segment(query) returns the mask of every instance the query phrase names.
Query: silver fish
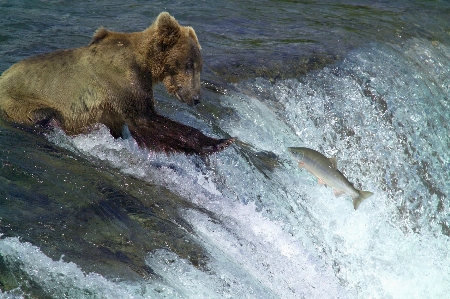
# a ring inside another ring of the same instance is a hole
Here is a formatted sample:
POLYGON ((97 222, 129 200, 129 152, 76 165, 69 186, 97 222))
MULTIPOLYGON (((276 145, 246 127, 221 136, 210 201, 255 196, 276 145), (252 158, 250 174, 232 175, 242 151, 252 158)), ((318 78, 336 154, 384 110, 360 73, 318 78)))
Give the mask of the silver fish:
POLYGON ((372 192, 355 189, 352 184, 347 179, 337 168, 337 163, 336 158, 328 158, 319 152, 309 148, 301 147, 289 147, 288 149, 294 158, 299 162, 299 166, 306 169, 319 179, 319 183, 325 184, 333 189, 336 196, 346 193, 350 195, 353 199, 354 210, 355 208, 355 211, 363 200, 373 195, 372 192))

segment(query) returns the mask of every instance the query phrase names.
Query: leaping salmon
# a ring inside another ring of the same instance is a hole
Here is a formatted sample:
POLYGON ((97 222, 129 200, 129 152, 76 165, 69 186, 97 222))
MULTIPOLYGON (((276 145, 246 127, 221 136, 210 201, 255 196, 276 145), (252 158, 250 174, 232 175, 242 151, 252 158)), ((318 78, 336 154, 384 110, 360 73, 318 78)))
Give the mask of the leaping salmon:
POLYGON ((309 148, 301 147, 288 147, 288 149, 292 155, 298 162, 300 167, 307 169, 311 173, 318 178, 319 183, 325 184, 333 189, 336 196, 346 193, 350 195, 353 199, 354 210, 355 208, 355 211, 363 200, 373 195, 372 192, 355 189, 352 184, 347 179, 337 168, 337 162, 336 158, 328 158, 319 152, 309 148))

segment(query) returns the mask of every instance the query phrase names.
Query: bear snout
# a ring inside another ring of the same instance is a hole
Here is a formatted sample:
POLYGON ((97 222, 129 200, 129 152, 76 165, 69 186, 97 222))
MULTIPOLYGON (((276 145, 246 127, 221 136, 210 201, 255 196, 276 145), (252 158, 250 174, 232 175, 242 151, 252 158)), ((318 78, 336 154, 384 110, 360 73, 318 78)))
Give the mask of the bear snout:
POLYGON ((190 92, 190 90, 184 89, 182 88, 175 92, 175 96, 176 96, 178 100, 187 104, 190 106, 194 106, 199 104, 201 101, 201 97, 200 93, 195 92, 195 93, 190 92))

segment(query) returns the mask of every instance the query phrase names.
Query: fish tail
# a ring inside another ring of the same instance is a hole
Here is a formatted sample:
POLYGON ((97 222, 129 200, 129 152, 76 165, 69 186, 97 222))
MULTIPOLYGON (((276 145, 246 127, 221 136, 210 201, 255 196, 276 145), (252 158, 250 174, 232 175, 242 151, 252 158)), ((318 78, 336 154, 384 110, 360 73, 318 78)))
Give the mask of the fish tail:
POLYGON ((353 203, 355 211, 356 210, 362 201, 367 198, 373 195, 373 193, 369 191, 365 191, 359 190, 359 196, 353 198, 353 203))

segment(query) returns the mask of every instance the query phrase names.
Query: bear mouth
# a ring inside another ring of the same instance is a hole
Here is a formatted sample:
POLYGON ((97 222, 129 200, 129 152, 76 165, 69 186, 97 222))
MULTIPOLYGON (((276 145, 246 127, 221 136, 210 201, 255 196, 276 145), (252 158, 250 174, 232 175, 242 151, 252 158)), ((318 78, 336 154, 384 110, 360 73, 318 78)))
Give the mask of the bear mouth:
POLYGON ((190 106, 194 106, 200 103, 200 97, 195 95, 193 99, 188 101, 181 95, 179 91, 175 91, 174 94, 177 99, 181 102, 185 103, 190 106))

